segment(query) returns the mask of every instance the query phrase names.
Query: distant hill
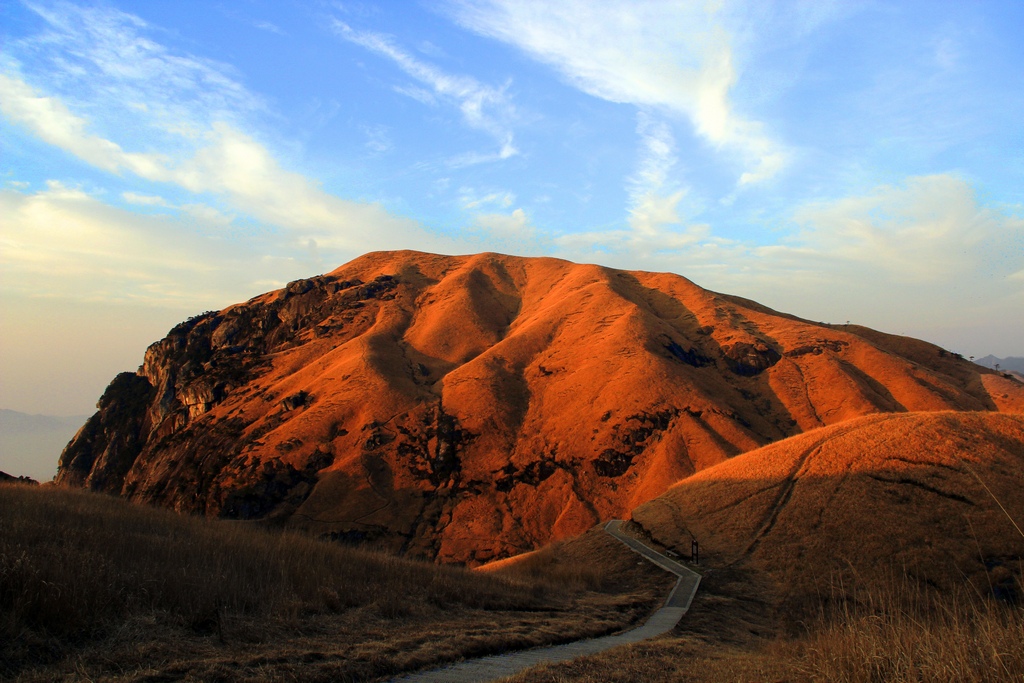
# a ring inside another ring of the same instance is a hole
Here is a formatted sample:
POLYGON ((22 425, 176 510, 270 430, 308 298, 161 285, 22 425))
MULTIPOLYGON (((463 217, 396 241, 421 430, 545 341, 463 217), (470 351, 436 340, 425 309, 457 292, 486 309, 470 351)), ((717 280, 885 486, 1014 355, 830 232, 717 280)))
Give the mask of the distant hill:
POLYGON ((0 471, 0 484, 8 484, 12 483, 16 484, 37 485, 39 482, 27 476, 13 476, 6 473, 7 472, 0 471))
POLYGON ((1024 357, 1016 357, 998 358, 993 355, 989 355, 982 358, 977 359, 973 362, 986 368, 995 369, 997 364, 999 370, 1005 372, 1013 372, 1019 375, 1024 375, 1024 357))
POLYGON ((0 409, 0 469, 14 476, 27 476, 40 481, 50 481, 56 473, 55 460, 85 421, 88 416, 60 416, 28 414, 6 409, 0 409))
POLYGON ((140 371, 114 377, 95 414, 62 455, 57 481, 210 516, 274 519, 340 539, 378 543, 407 554, 474 564, 527 551, 554 539, 570 537, 658 495, 681 478, 769 443, 812 429, 879 412, 1024 410, 1024 385, 925 342, 855 326, 812 323, 745 299, 709 291, 678 275, 621 270, 554 259, 487 254, 448 256, 403 251, 366 254, 328 274, 295 282, 237 305, 186 320, 148 349, 140 371))

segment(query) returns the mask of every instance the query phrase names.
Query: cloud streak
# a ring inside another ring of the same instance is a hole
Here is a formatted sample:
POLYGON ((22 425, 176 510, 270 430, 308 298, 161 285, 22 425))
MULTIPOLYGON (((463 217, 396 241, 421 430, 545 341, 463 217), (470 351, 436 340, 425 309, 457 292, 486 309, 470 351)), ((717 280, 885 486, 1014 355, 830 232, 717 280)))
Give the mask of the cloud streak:
POLYGON ((19 78, 0 72, 0 109, 7 118, 26 127, 47 143, 59 147, 98 168, 115 173, 127 170, 144 177, 159 176, 162 159, 153 155, 127 153, 118 144, 87 132, 88 124, 84 118, 74 115, 62 101, 54 97, 43 96, 19 78))
POLYGON ((682 223, 677 211, 678 205, 686 193, 685 189, 673 188, 668 176, 677 163, 674 137, 666 124, 655 120, 644 112, 639 112, 637 131, 641 138, 641 151, 639 167, 629 182, 631 203, 629 225, 635 232, 648 237, 653 237, 669 226, 682 223))
POLYGON ((29 7, 47 23, 47 30, 14 46, 39 61, 35 73, 47 89, 60 92, 66 88, 73 89, 82 105, 93 111, 102 110, 108 123, 116 128, 123 120, 115 116, 118 108, 146 112, 147 138, 158 131, 185 136, 207 127, 212 121, 241 117, 264 108, 264 104, 241 84, 231 66, 188 54, 177 53, 145 35, 152 28, 139 17, 108 7, 81 7, 67 2, 45 3, 29 3, 29 7))
POLYGON ((596 4, 580 0, 552 3, 541 0, 455 0, 449 4, 450 13, 464 27, 515 46, 533 58, 556 69, 569 83, 586 93, 605 100, 661 110, 688 118, 697 134, 716 147, 739 154, 746 168, 738 179, 739 186, 764 181, 776 175, 786 164, 786 151, 765 132, 762 124, 737 113, 729 95, 737 80, 730 37, 718 17, 716 3, 617 2, 596 4))
POLYGON ((347 41, 360 46, 392 61, 405 73, 431 89, 425 92, 421 87, 397 86, 396 91, 424 103, 430 103, 436 97, 453 105, 459 110, 465 122, 471 127, 486 132, 499 142, 500 148, 496 154, 473 157, 470 163, 479 163, 483 161, 505 159, 518 154, 509 121, 514 115, 514 108, 506 95, 507 85, 499 88, 483 84, 470 76, 449 74, 434 65, 418 59, 399 47, 387 36, 377 33, 357 30, 335 18, 332 23, 335 34, 347 41))
POLYGON ((231 206, 261 221, 293 231, 297 240, 315 239, 326 247, 353 253, 371 244, 383 245, 392 240, 429 244, 433 240, 413 221, 392 215, 378 205, 348 201, 323 192, 316 184, 300 174, 285 170, 267 148, 242 131, 225 122, 215 122, 202 134, 201 143, 190 156, 176 159, 166 154, 125 152, 116 142, 88 133, 88 121, 74 114, 57 98, 41 95, 24 82, 9 75, 0 74, 0 108, 6 116, 28 128, 42 139, 71 153, 97 168, 117 173, 127 171, 147 180, 173 184, 196 194, 210 193, 226 198, 231 206))

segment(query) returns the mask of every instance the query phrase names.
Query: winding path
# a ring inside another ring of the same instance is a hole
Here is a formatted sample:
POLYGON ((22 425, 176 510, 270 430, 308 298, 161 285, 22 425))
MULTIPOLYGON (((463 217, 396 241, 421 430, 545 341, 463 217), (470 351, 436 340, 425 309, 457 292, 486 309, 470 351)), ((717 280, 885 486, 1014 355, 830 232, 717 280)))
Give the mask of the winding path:
POLYGON ((674 627, 689 608, 700 582, 700 575, 633 538, 621 532, 622 520, 612 520, 605 525, 605 531, 654 564, 679 577, 663 607, 656 612, 641 626, 621 633, 563 644, 467 660, 441 668, 394 679, 391 683, 480 683, 499 680, 533 666, 570 660, 580 656, 595 654, 617 646, 634 643, 666 633, 674 627))

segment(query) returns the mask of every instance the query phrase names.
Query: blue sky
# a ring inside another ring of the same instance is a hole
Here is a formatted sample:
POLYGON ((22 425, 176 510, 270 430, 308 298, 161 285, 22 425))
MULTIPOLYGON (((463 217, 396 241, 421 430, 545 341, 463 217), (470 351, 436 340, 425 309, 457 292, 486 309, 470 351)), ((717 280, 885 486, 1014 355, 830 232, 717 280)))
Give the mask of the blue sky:
POLYGON ((967 355, 1024 355, 1024 2, 549 2, 486 0, 379 2, 282 1, 98 3, 0 1, 0 407, 49 414, 87 413, 113 374, 139 365, 145 347, 186 316, 243 300, 293 279, 325 272, 368 250, 410 248, 456 254, 489 250, 679 273, 710 289, 737 294, 812 320, 855 323, 926 339, 967 355))

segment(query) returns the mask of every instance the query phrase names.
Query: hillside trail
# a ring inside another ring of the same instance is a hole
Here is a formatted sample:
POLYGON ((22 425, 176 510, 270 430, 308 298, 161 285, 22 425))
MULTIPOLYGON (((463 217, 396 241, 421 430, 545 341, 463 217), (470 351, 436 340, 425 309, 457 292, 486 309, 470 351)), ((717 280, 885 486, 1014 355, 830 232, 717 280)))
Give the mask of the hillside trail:
POLYGON ((467 660, 441 668, 392 679, 391 683, 480 683, 499 680, 536 665, 567 661, 582 656, 595 654, 622 645, 631 644, 663 634, 671 630, 689 609, 700 582, 700 575, 621 531, 622 520, 612 520, 605 525, 605 531, 660 568, 677 576, 677 580, 664 605, 640 626, 621 633, 562 644, 467 660))

